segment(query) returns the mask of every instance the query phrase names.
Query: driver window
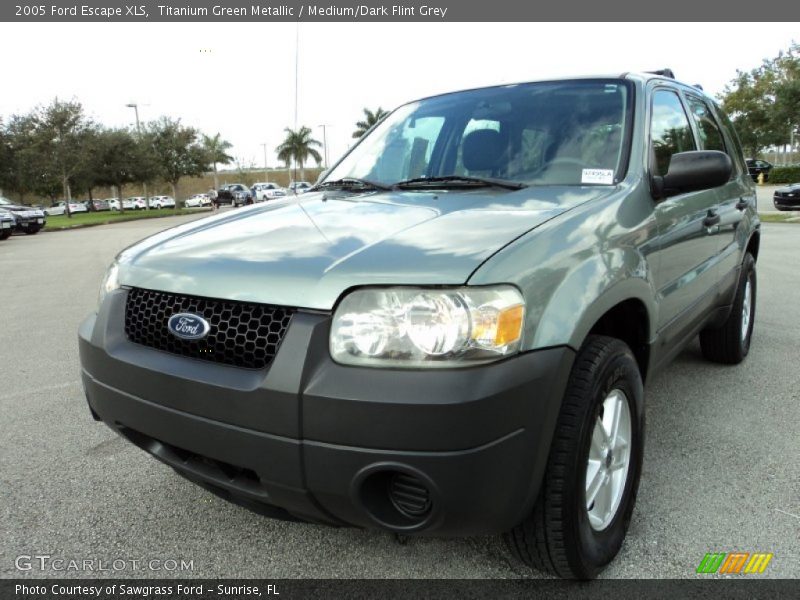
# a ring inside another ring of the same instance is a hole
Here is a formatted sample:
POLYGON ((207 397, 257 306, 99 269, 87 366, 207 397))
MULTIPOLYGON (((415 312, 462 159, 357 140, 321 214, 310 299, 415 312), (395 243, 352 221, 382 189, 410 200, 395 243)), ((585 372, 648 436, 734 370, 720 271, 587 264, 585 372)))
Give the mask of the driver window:
POLYGON ((672 155, 680 152, 696 150, 696 147, 688 119, 678 95, 672 91, 658 90, 653 97, 650 137, 651 135, 651 144, 652 168, 655 175, 663 176, 667 173, 672 155))

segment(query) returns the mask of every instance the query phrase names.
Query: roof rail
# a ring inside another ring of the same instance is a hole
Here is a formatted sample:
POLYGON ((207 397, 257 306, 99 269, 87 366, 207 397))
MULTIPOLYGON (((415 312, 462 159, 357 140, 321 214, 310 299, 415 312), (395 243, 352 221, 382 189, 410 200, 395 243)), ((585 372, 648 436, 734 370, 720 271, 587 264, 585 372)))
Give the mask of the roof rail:
POLYGON ((693 87, 702 91, 704 90, 703 86, 700 84, 694 84, 693 87))
POLYGON ((650 71, 645 71, 648 73, 668 78, 675 79, 675 76, 673 72, 670 68, 665 68, 660 70, 650 71))

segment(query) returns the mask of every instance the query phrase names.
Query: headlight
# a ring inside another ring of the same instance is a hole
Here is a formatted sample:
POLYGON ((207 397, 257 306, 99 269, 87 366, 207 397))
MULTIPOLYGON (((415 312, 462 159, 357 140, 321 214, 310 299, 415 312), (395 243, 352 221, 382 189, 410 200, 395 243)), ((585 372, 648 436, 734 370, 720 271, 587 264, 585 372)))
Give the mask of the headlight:
POLYGON ((491 287, 432 289, 408 287, 382 288, 367 288, 354 291, 342 300, 334 315, 329 344, 332 357, 335 361, 345 364, 368 366, 412 367, 456 367, 495 360, 519 351, 524 317, 524 299, 515 287, 504 285, 491 287))
POLYGON ((102 304, 107 294, 120 287, 118 279, 118 264, 116 261, 111 264, 106 273, 99 291, 98 302, 98 307, 102 304))

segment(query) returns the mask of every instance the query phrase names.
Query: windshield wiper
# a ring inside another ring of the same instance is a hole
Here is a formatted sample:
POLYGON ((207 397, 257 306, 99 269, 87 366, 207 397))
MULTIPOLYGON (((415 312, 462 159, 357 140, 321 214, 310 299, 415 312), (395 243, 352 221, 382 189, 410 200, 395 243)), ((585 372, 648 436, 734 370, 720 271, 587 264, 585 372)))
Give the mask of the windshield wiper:
POLYGON ((363 179, 350 177, 346 177, 341 179, 329 181, 325 181, 311 188, 311 190, 330 188, 339 188, 343 189, 360 188, 368 188, 377 190, 388 191, 392 189, 388 186, 363 179))
POLYGON ((456 187, 471 186, 495 186, 511 190, 516 190, 528 187, 524 183, 501 179, 476 177, 455 175, 447 175, 449 176, 427 177, 420 177, 397 182, 391 187, 405 189, 417 187, 451 187, 449 184, 456 187))

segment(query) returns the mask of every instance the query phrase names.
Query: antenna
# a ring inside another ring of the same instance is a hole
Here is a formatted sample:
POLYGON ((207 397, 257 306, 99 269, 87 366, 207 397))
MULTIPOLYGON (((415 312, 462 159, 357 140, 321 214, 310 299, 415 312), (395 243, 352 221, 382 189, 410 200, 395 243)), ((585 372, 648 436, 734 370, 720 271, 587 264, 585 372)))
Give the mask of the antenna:
MULTIPOLYGON (((296 26, 296 41, 295 64, 295 99, 294 122, 294 131, 298 132, 298 100, 299 78, 299 34, 300 22, 298 19, 296 26)), ((295 156, 292 178, 297 183, 297 157, 295 156)), ((297 192, 295 188, 295 195, 297 192)))

